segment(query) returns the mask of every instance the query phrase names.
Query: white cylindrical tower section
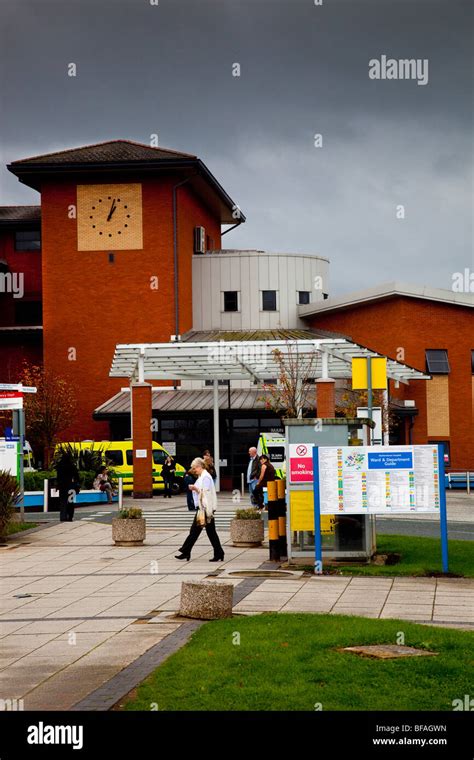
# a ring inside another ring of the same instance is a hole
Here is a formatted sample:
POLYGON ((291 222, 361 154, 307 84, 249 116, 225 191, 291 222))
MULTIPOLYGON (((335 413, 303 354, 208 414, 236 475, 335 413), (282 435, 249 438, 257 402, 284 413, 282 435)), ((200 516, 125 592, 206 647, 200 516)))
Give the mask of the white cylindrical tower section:
POLYGON ((291 329, 306 326, 298 316, 298 305, 319 301, 327 297, 329 261, 319 256, 308 254, 274 253, 252 250, 223 250, 193 256, 193 330, 291 329))

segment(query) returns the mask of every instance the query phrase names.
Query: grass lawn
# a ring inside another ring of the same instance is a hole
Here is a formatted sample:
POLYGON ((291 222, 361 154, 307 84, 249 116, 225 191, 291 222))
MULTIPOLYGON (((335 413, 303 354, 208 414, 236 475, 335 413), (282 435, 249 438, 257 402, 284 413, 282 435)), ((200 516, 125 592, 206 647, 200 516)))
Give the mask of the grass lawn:
POLYGON ((11 535, 15 533, 30 529, 31 528, 37 527, 37 523, 27 522, 18 522, 14 521, 9 523, 7 527, 7 535, 11 535))
MULTIPOLYGON (((401 561, 395 565, 380 566, 374 565, 346 565, 339 570, 340 574, 349 575, 393 576, 407 575, 418 576, 442 572, 440 539, 435 538, 378 534, 377 539, 377 553, 384 554, 395 552, 401 554, 401 561)), ((449 565, 449 572, 455 574, 467 577, 474 577, 474 556, 473 543, 469 541, 451 540, 448 547, 449 565)))
POLYGON ((185 646, 173 655, 138 687, 131 699, 120 707, 126 710, 150 710, 152 703, 157 703, 159 710, 173 711, 196 710, 233 710, 264 711, 278 710, 313 711, 318 702, 327 710, 452 710, 452 701, 472 692, 473 664, 473 633, 455 630, 423 626, 403 621, 369 619, 349 616, 271 613, 212 622, 202 626, 185 646), (396 644, 399 631, 405 634, 405 644, 439 652, 437 657, 418 657, 385 661, 359 657, 351 653, 337 651, 338 647, 362 644, 389 643, 396 644), (240 634, 240 645, 234 644, 236 633, 240 634))

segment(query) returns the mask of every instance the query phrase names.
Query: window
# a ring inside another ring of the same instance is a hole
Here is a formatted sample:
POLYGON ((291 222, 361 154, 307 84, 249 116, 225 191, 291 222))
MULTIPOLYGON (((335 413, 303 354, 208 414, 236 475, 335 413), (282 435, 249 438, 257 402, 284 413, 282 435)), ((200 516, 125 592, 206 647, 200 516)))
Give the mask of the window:
POLYGON ((298 304, 303 305, 309 304, 310 302, 310 291, 298 291, 298 304))
MULTIPOLYGON (((218 386, 225 386, 225 387, 229 386, 230 381, 227 379, 219 379, 218 382, 218 386)), ((214 381, 212 380, 206 379, 205 382, 205 386, 213 386, 214 381)))
POLYGON ((42 305, 40 301, 19 301, 14 304, 15 312, 15 325, 32 326, 42 325, 42 305))
POLYGON ((123 452, 120 450, 109 450, 105 454, 106 462, 113 467, 116 466, 123 466, 123 452))
POLYGON ((225 291, 223 294, 224 299, 224 303, 223 308, 224 312, 235 312, 239 311, 239 295, 238 291, 225 291))
POLYGON ((471 349, 471 371, 473 375, 474 373, 474 349, 471 349))
POLYGON ((167 456, 166 452, 164 450, 156 449, 154 450, 153 451, 153 463, 156 465, 163 465, 167 456))
POLYGON ((262 311, 277 311, 277 305, 276 300, 277 292, 274 290, 262 290, 262 311))
POLYGON ((450 369, 447 350, 435 349, 425 350, 426 360, 427 372, 431 374, 450 374, 450 369))
POLYGON ((15 250, 20 251, 41 250, 41 235, 40 230, 36 230, 32 231, 15 231, 15 250))

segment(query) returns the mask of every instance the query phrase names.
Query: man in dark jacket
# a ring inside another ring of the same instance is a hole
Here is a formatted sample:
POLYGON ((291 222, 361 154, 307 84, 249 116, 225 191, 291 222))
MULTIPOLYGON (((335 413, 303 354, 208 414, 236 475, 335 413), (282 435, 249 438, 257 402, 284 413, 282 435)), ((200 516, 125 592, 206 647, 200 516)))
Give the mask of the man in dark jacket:
POLYGON ((259 478, 261 467, 259 459, 257 455, 257 449, 254 447, 249 447, 249 461, 247 471, 247 482, 249 489, 251 502, 254 507, 257 503, 254 494, 254 490, 259 478))
POLYGON ((56 465, 57 479, 57 486, 59 491, 60 509, 60 521, 73 521, 74 514, 75 496, 79 486, 79 474, 77 468, 72 459, 65 455, 63 455, 56 465))

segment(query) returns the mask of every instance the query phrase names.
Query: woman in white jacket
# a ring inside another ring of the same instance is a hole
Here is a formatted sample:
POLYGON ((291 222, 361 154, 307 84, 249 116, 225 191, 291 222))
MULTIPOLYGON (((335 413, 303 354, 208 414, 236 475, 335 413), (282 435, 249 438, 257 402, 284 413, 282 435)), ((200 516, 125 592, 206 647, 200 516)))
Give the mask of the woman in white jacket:
POLYGON ((189 561, 192 548, 204 527, 214 550, 214 557, 208 561, 215 562, 224 561, 224 553, 216 530, 214 516, 217 504, 217 498, 213 479, 207 470, 203 459, 197 457, 191 464, 191 469, 198 475, 195 483, 188 486, 192 492, 197 511, 192 524, 189 535, 180 550, 181 555, 175 555, 177 559, 189 561))

